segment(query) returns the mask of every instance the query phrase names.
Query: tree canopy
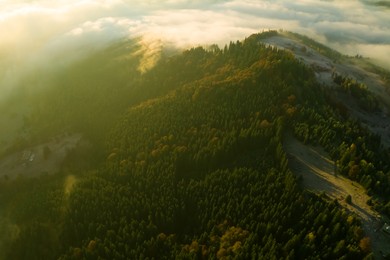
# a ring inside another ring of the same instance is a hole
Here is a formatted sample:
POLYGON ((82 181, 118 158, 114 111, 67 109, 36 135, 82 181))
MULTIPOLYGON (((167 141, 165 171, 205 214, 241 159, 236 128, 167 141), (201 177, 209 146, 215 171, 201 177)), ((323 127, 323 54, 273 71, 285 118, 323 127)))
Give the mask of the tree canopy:
MULTIPOLYGON (((85 61, 67 72, 72 79, 65 78, 65 74, 57 75, 63 88, 53 89, 36 98, 40 104, 31 115, 30 124, 42 126, 36 136, 54 133, 66 125, 70 131, 82 132, 92 145, 87 152, 80 147, 70 151, 60 173, 32 179, 20 178, 13 181, 4 180, 0 182, 0 208, 6 210, 8 218, 0 219, 4 224, 4 233, 11 237, 0 244, 0 257, 7 259, 195 259, 221 258, 256 259, 316 259, 363 258, 370 253, 369 244, 363 233, 360 221, 340 208, 337 202, 330 202, 300 187, 298 179, 289 169, 283 141, 286 132, 291 132, 303 142, 322 145, 338 163, 339 172, 361 183, 370 191, 382 197, 384 202, 376 204, 379 209, 390 212, 389 200, 390 194, 389 154, 380 144, 380 138, 370 133, 356 122, 347 118, 328 100, 326 92, 317 82, 313 71, 295 58, 291 53, 260 43, 260 39, 268 35, 256 34, 242 41, 232 42, 221 49, 217 46, 207 49, 197 47, 176 55, 163 57, 154 68, 144 74, 136 73, 136 60, 123 60, 116 65, 93 67, 96 61, 109 61, 108 57, 121 57, 127 45, 123 43, 85 61), (82 88, 84 77, 93 79, 82 88), (83 158, 80 151, 91 154, 83 158), (94 162, 84 166, 83 160, 94 162), (49 117, 53 120, 49 124, 44 120, 49 117)), ((46 155, 49 161, 51 152, 47 150, 46 155)), ((358 91, 367 91, 357 85, 358 91)))

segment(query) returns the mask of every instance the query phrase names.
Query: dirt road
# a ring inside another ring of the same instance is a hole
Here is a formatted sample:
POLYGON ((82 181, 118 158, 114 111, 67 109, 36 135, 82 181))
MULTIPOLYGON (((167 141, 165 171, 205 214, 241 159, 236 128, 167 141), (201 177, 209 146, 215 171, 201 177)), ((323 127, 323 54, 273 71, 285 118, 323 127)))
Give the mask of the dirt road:
POLYGON ((323 149, 303 144, 291 136, 287 136, 284 147, 289 156, 289 164, 294 173, 303 177, 303 186, 307 189, 317 193, 323 192, 332 199, 336 199, 342 207, 355 214, 362 220, 363 227, 368 237, 370 237, 374 254, 376 259, 382 259, 382 252, 385 254, 390 254, 390 238, 381 231, 377 230, 380 225, 381 218, 380 214, 369 207, 366 202, 370 199, 361 185, 342 176, 337 176, 334 174, 335 170, 334 164, 323 149), (345 199, 349 194, 352 198, 352 204, 346 203, 345 199))

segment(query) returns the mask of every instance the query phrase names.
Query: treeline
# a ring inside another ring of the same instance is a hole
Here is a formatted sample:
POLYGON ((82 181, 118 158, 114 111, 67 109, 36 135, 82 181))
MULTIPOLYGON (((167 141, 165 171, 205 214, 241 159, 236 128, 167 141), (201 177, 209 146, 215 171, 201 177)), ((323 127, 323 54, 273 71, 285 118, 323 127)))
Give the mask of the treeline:
POLYGON ((343 106, 336 104, 336 109, 325 104, 322 106, 313 106, 308 104, 300 109, 293 126, 295 135, 304 142, 323 146, 337 165, 336 174, 341 174, 360 183, 366 188, 369 195, 377 195, 374 199, 375 208, 383 213, 390 214, 390 166, 388 162, 390 161, 390 151, 381 145, 381 138, 360 125, 356 120, 350 119, 343 106))
POLYGON ((303 35, 296 33, 287 31, 283 31, 280 33, 286 35, 286 36, 297 40, 301 42, 305 45, 313 49, 323 55, 329 58, 335 62, 339 62, 343 59, 343 55, 340 53, 304 35, 303 35))
POLYGON ((379 110, 379 103, 376 97, 368 90, 367 86, 362 83, 358 83, 357 81, 347 77, 344 77, 335 73, 334 72, 332 76, 334 82, 340 87, 339 90, 353 97, 357 102, 358 106, 366 111, 370 112, 374 112, 379 110))

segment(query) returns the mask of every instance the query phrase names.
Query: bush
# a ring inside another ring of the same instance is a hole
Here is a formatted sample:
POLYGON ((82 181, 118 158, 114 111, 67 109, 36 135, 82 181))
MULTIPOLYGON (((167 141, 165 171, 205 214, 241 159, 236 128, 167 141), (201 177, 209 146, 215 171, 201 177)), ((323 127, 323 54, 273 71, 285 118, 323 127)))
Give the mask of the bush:
POLYGON ((348 195, 345 199, 346 203, 351 204, 352 204, 352 199, 351 195, 348 195))

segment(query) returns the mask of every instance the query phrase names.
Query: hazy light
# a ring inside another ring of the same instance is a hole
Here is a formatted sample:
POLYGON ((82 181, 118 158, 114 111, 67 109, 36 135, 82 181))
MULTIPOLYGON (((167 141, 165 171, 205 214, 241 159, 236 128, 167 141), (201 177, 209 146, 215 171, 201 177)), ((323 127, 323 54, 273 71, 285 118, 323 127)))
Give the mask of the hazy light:
MULTIPOLYGON (((26 1, 5 0, 0 3, 0 89, 13 88, 11 83, 31 67, 50 65, 55 66, 57 61, 64 63, 67 59, 72 60, 86 50, 95 50, 123 37, 143 37, 143 42, 148 50, 152 48, 161 49, 161 44, 172 44, 184 48, 196 45, 205 45, 215 43, 222 45, 232 40, 237 40, 264 29, 284 29, 305 34, 351 55, 361 54, 375 58, 390 67, 389 61, 390 39, 390 13, 388 9, 358 1, 320 1, 316 0, 292 1, 283 0, 269 1, 236 0, 222 1, 202 0, 198 1, 182 0, 158 1, 125 0, 103 1, 50 1, 46 0, 26 1), (150 38, 154 42, 147 42, 150 38)), ((149 68, 155 62, 149 62, 145 68, 149 68)))

